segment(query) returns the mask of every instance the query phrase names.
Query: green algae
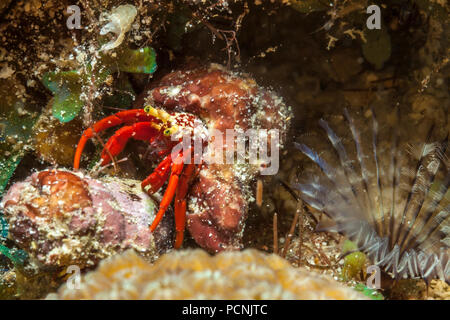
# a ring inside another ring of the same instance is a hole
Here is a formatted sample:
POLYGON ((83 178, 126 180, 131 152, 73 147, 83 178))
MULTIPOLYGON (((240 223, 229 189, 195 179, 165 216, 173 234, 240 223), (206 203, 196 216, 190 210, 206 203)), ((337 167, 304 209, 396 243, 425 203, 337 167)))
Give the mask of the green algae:
POLYGON ((350 252, 352 252, 345 256, 344 260, 344 264, 341 272, 341 276, 344 281, 350 280, 358 276, 363 270, 366 260, 366 255, 360 251, 356 251, 358 246, 351 241, 347 239, 344 243, 342 250, 343 254, 350 252))
POLYGON ((8 258, 9 259, 10 259, 13 264, 16 265, 22 266, 28 258, 28 254, 24 251, 19 249, 11 249, 7 247, 2 244, 0 244, 0 254, 2 254, 8 258))
MULTIPOLYGON (((54 96, 52 104, 52 110, 53 116, 63 123, 73 120, 82 110, 85 103, 85 92, 91 91, 91 88, 97 88, 104 84, 112 74, 120 72, 151 74, 155 72, 157 67, 156 60, 156 53, 154 49, 150 47, 146 47, 135 50, 126 48, 126 49, 117 50, 114 55, 101 53, 98 60, 94 64, 91 60, 77 70, 58 72, 54 72, 46 73, 41 80, 45 87, 51 91, 54 96)), ((130 103, 128 98, 127 102, 130 103)))
POLYGON ((0 162, 0 196, 2 195, 9 181, 17 167, 21 161, 23 157, 23 152, 18 152, 18 153, 11 156, 5 159, 1 159, 0 162))
POLYGON ((14 88, 14 83, 11 81, 0 81, 0 93, 2 96, 2 100, 0 103, 0 196, 2 195, 11 177, 28 149, 27 147, 31 135, 32 129, 37 117, 35 113, 29 111, 25 102, 17 98, 14 88))
POLYGON ((140 49, 135 50, 127 49, 123 50, 119 59, 118 60, 118 68, 120 71, 132 73, 138 73, 151 74, 155 72, 157 68, 156 59, 156 53, 154 49, 150 47, 145 47, 140 49))
POLYGON ((7 222, 3 216, 3 215, 0 211, 0 240, 5 240, 8 235, 9 226, 7 222))
POLYGON ((83 106, 83 103, 81 99, 81 87, 80 76, 77 71, 69 71, 65 72, 58 72, 60 73, 51 72, 44 75, 42 82, 46 88, 50 90, 53 93, 54 97, 52 108, 53 116, 62 122, 66 122, 70 121, 78 115, 83 106))
POLYGON ((361 283, 357 283, 354 288, 355 290, 360 292, 373 300, 384 300, 384 296, 376 290, 374 289, 369 288, 365 285, 361 283))

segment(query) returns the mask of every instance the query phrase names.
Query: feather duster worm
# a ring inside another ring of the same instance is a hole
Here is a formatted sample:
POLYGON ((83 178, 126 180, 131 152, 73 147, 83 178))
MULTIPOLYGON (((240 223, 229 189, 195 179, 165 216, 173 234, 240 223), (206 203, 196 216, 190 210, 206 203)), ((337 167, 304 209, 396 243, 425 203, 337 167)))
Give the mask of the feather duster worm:
POLYGON ((425 131, 418 124, 409 130, 404 130, 407 125, 415 125, 403 118, 399 111, 387 115, 387 119, 378 119, 373 109, 365 113, 365 117, 354 117, 345 109, 344 116, 332 118, 329 122, 323 119, 319 121, 320 130, 311 134, 305 135, 296 147, 315 163, 312 168, 304 168, 301 180, 293 186, 300 191, 303 200, 312 207, 325 213, 335 221, 334 231, 341 232, 357 244, 359 250, 365 252, 373 262, 395 279, 406 278, 422 278, 426 281, 436 278, 450 282, 450 272, 449 250, 450 242, 450 197, 447 191, 450 183, 449 160, 446 154, 448 149, 448 128, 444 126, 427 125, 425 131), (319 147, 326 144, 324 150, 319 152, 319 147), (341 121, 337 126, 332 124, 337 121, 341 121))

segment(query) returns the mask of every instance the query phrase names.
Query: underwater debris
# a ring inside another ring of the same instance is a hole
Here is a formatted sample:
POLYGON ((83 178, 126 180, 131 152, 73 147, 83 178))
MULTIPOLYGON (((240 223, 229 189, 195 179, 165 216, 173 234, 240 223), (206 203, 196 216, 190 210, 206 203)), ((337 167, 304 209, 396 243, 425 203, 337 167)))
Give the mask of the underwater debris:
POLYGON ((448 155, 448 127, 420 125, 412 122, 402 121, 401 114, 397 108, 397 112, 378 119, 373 110, 364 113, 365 117, 353 117, 346 109, 343 117, 336 117, 328 121, 321 119, 318 123, 323 130, 304 136, 301 142, 295 145, 317 165, 302 171, 300 182, 294 185, 301 193, 301 198, 313 208, 327 214, 335 221, 336 225, 325 229, 342 232, 356 244, 359 251, 364 252, 372 262, 396 279, 409 278, 422 278, 428 282, 435 277, 450 282, 449 246, 450 242, 450 223, 448 190, 450 178, 448 155), (319 153, 327 140, 332 144, 319 153), (336 124, 332 130, 332 121, 336 124))
POLYGON ((43 265, 57 267, 76 265, 82 268, 94 265, 104 258, 130 248, 151 259, 171 246, 172 231, 167 219, 163 221, 160 229, 154 234, 149 231, 148 226, 154 216, 156 203, 142 191, 136 181, 116 178, 106 178, 95 180, 79 173, 62 170, 49 170, 34 173, 24 181, 16 183, 12 186, 4 197, 1 204, 5 218, 9 224, 9 238, 22 249, 29 253, 33 258, 43 265))
POLYGON ((127 4, 128 5, 121 5, 117 7, 112 9, 110 13, 106 12, 103 12, 100 17, 100 22, 108 21, 108 23, 102 27, 100 31, 100 35, 105 35, 109 33, 113 33, 116 35, 116 39, 112 40, 101 47, 100 51, 107 51, 113 49, 117 47, 124 41, 125 35, 130 29, 132 24, 135 19, 137 14, 137 10, 135 6, 127 4))
POLYGON ((143 260, 131 250, 101 262, 97 269, 85 275, 81 281, 81 288, 74 290, 64 285, 59 289, 57 293, 48 295, 46 299, 308 299, 312 300, 321 299, 367 299, 363 295, 352 289, 347 287, 332 279, 301 269, 292 267, 287 261, 274 254, 266 254, 253 249, 249 249, 239 252, 223 252, 214 256, 209 256, 205 251, 197 250, 174 251, 164 255, 152 265, 143 260))

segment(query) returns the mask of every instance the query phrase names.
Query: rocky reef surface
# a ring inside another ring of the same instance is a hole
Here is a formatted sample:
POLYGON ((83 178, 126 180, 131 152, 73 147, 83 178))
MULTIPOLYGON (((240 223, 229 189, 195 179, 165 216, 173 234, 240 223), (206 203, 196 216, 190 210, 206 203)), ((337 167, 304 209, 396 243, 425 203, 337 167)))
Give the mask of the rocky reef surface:
POLYGON ((60 267, 75 265, 82 269, 95 266, 100 260, 125 250, 132 248, 149 259, 153 259, 172 246, 173 227, 170 222, 170 214, 162 223, 162 227, 153 235, 147 226, 154 217, 157 208, 154 200, 141 190, 139 181, 111 178, 93 179, 83 174, 62 170, 49 170, 34 173, 24 181, 14 184, 3 198, 1 205, 8 223, 10 236, 21 249, 26 251, 40 264, 47 267, 60 267))

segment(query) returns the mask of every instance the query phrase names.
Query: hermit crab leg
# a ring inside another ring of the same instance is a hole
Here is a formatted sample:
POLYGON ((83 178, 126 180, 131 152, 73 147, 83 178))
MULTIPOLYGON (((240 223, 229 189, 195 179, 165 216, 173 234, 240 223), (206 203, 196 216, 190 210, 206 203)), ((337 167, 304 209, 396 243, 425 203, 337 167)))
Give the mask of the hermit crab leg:
POLYGON ((175 219, 176 231, 176 237, 174 247, 176 249, 180 248, 182 244, 183 240, 186 221, 186 196, 190 179, 193 175, 195 167, 193 163, 187 165, 179 180, 174 202, 175 219))
POLYGON ((154 170, 141 184, 141 188, 144 189, 148 185, 152 186, 147 192, 151 194, 159 190, 165 182, 168 179, 172 162, 171 159, 171 153, 163 160, 159 164, 154 170))
POLYGON ((119 112, 115 114, 102 119, 84 131, 79 141, 76 151, 74 161, 74 169, 78 169, 80 162, 82 153, 84 148, 87 141, 92 138, 95 134, 115 126, 125 123, 131 123, 144 121, 148 121, 159 124, 160 120, 152 114, 149 114, 148 110, 142 109, 133 109, 119 112))
POLYGON ((150 225, 150 230, 153 232, 156 228, 161 220, 165 212, 173 199, 178 185, 179 177, 182 171, 184 165, 184 161, 183 153, 179 153, 176 158, 172 163, 171 172, 168 185, 165 192, 162 200, 160 204, 159 210, 151 226, 150 225))
POLYGON ((103 150, 101 156, 101 164, 102 166, 108 163, 113 159, 110 158, 119 154, 125 147, 128 140, 132 138, 136 140, 142 140, 146 141, 157 135, 160 131, 160 126, 151 122, 137 122, 132 125, 123 127, 116 131, 114 135, 110 137, 103 150))

